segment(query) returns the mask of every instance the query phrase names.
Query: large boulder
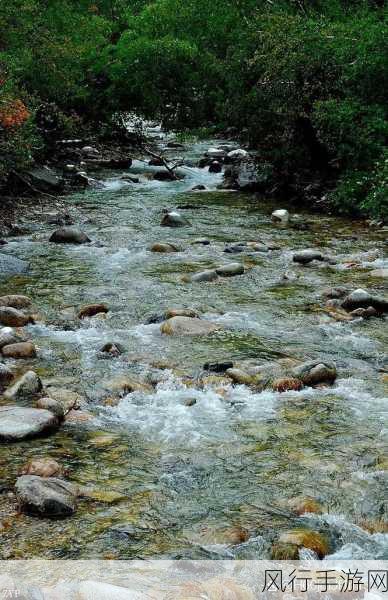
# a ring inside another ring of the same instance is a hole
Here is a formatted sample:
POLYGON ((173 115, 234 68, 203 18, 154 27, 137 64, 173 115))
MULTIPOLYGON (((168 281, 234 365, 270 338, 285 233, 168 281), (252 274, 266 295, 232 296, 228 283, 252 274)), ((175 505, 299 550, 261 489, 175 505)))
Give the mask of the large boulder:
POLYGON ((10 307, 0 306, 0 324, 11 327, 23 327, 30 323, 34 322, 33 318, 29 315, 26 315, 22 312, 16 309, 10 307))
POLYGON ((74 484, 54 477, 49 478, 45 478, 33 475, 23 475, 17 479, 15 489, 17 499, 21 510, 28 514, 51 518, 61 518, 69 516, 75 512, 78 489, 74 484))
POLYGON ((0 277, 14 275, 24 273, 29 270, 29 264, 25 261, 4 253, 0 253, 0 277))
POLYGON ((19 295, 8 295, 0 297, 0 306, 11 307, 17 309, 21 309, 29 307, 31 304, 31 300, 27 296, 19 295))
POLYGON ((179 213, 174 211, 164 213, 161 223, 161 226, 168 227, 172 227, 176 228, 179 227, 190 226, 190 222, 184 217, 179 213))
POLYGON ((54 232, 51 236, 49 241, 55 243, 81 244, 87 243, 91 241, 89 237, 83 232, 79 229, 75 227, 62 227, 54 232))
POLYGON ((64 181, 51 169, 47 167, 39 167, 29 170, 27 174, 32 184, 37 188, 41 190, 49 192, 56 191, 61 191, 64 186, 64 181))
POLYGON ((198 336, 207 335, 221 328, 220 326, 214 323, 196 318, 193 318, 181 316, 177 316, 167 320, 161 325, 160 329, 163 334, 177 336, 198 336))
POLYGON ((337 372, 335 364, 330 361, 322 361, 318 360, 304 363, 296 367, 292 371, 292 376, 301 381, 308 386, 312 386, 324 383, 332 384, 335 380, 337 376, 337 372))
POLYGON ((12 405, 0 407, 0 442, 15 442, 34 437, 46 434, 57 429, 59 422, 57 418, 53 413, 46 410, 34 408, 15 406, 12 405))
POLYGON ((9 358, 20 359, 31 358, 35 358, 37 354, 35 345, 31 342, 20 342, 4 346, 1 351, 4 357, 9 358))
POLYGON ((349 311, 352 311, 359 308, 365 308, 372 307, 381 312, 388 312, 388 299, 381 296, 372 294, 365 290, 361 289, 357 289, 351 293, 346 297, 342 303, 342 308, 343 308, 349 311))
POLYGON ((42 388, 42 383, 40 379, 37 374, 33 371, 28 371, 18 380, 12 386, 7 389, 4 393, 5 398, 10 400, 14 400, 22 398, 32 398, 41 392, 42 388))
POLYGON ((230 277, 244 274, 245 270, 243 265, 240 263, 230 263, 216 268, 216 272, 219 276, 226 277, 230 277))
POLYGON ((307 249, 297 252, 293 256, 293 261, 300 264, 305 265, 315 260, 320 261, 324 261, 325 259, 321 252, 313 249, 307 249))

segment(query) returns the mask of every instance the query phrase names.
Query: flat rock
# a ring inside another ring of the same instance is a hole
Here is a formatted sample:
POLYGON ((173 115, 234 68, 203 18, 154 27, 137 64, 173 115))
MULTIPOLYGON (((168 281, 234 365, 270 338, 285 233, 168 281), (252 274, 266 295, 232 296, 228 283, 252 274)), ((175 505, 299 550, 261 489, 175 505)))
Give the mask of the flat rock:
POLYGON ((196 318, 193 318, 181 316, 177 316, 167 320, 161 325, 160 329, 163 334, 169 335, 196 336, 207 335, 220 329, 220 326, 214 323, 196 318))
POLYGON ((10 387, 4 392, 4 397, 10 400, 13 400, 21 398, 30 398, 36 396, 42 389, 42 383, 40 379, 37 374, 33 371, 28 371, 10 387))
POLYGON ((33 475, 23 475, 17 479, 15 487, 16 496, 21 510, 26 513, 43 517, 56 518, 63 518, 71 515, 76 511, 77 486, 69 482, 54 477, 46 478, 33 475))
POLYGON ((49 241, 55 243, 81 244, 87 243, 91 241, 89 237, 83 232, 79 229, 75 227, 62 227, 54 232, 50 237, 49 241))
POLYGON ((19 441, 27 438, 36 437, 48 433, 57 429, 59 423, 57 418, 49 411, 40 409, 16 406, 2 406, 0 409, 0 441, 4 442, 8 441, 13 442, 19 441))
POLYGON ((207 270, 196 273, 189 277, 189 281, 194 282, 212 282, 217 280, 218 279, 218 275, 216 271, 217 270, 207 270))
POLYGON ((219 276, 226 277, 230 277, 244 274, 245 270, 244 266, 240 263, 230 263, 216 268, 216 272, 219 276))
POLYGON ((29 263, 25 261, 4 253, 0 253, 0 277, 13 275, 20 274, 27 272, 29 268, 29 263))

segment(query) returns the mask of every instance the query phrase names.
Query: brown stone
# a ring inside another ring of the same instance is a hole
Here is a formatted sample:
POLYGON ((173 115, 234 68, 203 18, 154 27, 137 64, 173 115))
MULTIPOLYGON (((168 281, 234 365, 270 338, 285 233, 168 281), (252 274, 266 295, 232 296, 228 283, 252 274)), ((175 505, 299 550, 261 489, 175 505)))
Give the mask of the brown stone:
POLYGON ((34 322, 33 318, 29 315, 26 315, 18 310, 14 308, 10 307, 0 307, 0 323, 3 325, 13 327, 23 327, 28 324, 34 322))
POLYGON ((299 379, 288 377, 276 379, 272 382, 272 389, 277 392, 296 391, 300 391, 303 387, 303 382, 299 379))
POLYGON ((4 357, 9 358, 19 359, 28 358, 33 358, 37 356, 35 345, 31 342, 21 342, 12 344, 3 347, 1 351, 4 357))
POLYGON ((33 458, 22 468, 21 475, 36 475, 42 477, 54 477, 62 475, 63 471, 60 465, 54 459, 48 458, 33 458))
POLYGON ((106 313, 110 310, 109 309, 106 304, 90 304, 92 305, 88 305, 81 308, 78 314, 78 319, 83 319, 87 317, 92 317, 100 313, 106 313))

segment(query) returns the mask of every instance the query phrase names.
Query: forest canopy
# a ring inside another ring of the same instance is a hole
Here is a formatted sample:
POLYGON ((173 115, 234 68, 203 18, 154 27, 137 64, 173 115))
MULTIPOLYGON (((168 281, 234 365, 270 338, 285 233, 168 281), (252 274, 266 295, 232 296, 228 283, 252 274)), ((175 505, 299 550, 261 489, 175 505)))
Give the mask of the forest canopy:
POLYGON ((0 4, 0 180, 5 182, 10 170, 26 168, 46 152, 53 138, 74 135, 82 126, 109 127, 121 113, 132 112, 147 118, 158 119, 167 127, 182 131, 234 128, 278 177, 290 180, 298 173, 308 170, 329 181, 331 200, 338 210, 387 217, 388 149, 388 34, 387 7, 384 1, 328 0, 118 0, 12 0, 0 4))

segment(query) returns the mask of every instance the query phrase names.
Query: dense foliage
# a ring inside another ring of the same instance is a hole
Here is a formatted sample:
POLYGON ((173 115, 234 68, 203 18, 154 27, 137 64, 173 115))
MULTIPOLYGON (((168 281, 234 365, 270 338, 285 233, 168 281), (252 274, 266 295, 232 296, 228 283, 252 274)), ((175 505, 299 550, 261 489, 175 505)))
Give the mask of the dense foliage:
POLYGON ((332 200, 340 210, 387 217, 388 59, 388 10, 383 0, 211 0, 94 0, 13 0, 0 6, 0 178, 11 167, 22 168, 45 148, 47 129, 36 116, 48 113, 41 108, 48 105, 54 116, 50 134, 63 135, 79 128, 78 119, 107 121, 122 111, 133 111, 147 117, 161 119, 167 126, 182 129, 215 126, 222 128, 235 127, 258 152, 261 160, 272 167, 273 177, 291 187, 300 179, 315 177, 326 184, 332 200))

